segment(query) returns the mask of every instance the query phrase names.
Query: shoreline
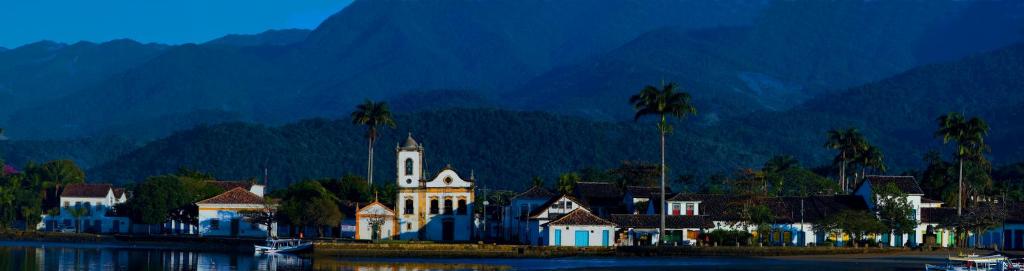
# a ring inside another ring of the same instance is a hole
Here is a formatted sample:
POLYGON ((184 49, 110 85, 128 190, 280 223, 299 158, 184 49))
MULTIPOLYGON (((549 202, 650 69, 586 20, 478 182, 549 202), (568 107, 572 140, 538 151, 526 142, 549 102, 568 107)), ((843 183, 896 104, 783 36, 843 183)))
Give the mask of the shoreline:
POLYGON ((73 246, 90 247, 102 247, 139 248, 148 249, 173 249, 216 252, 251 252, 254 244, 264 241, 260 239, 220 238, 189 236, 163 235, 107 235, 80 233, 65 233, 22 231, 0 231, 0 242, 38 244, 64 244, 73 246))

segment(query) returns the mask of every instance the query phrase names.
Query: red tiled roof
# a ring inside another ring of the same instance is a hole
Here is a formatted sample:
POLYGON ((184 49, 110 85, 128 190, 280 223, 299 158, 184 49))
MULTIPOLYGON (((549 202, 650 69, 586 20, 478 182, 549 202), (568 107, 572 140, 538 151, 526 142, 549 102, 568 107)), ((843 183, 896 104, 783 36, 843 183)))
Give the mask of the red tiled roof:
POLYGON ((112 188, 112 184, 90 184, 82 183, 80 184, 71 184, 66 186, 61 194, 61 197, 71 197, 94 198, 101 198, 106 197, 108 193, 112 188))
POLYGON ((904 193, 909 194, 916 194, 920 195, 924 193, 913 176, 889 176, 869 175, 865 177, 866 181, 861 183, 861 186, 869 181, 872 183, 872 187, 877 190, 878 188, 892 184, 904 193))
POLYGON ((115 197, 118 198, 122 197, 123 194, 124 196, 125 190, 124 188, 114 188, 113 191, 115 197))
MULTIPOLYGON (((612 214, 609 220, 622 227, 648 229, 653 228, 658 228, 660 224, 660 215, 632 214, 612 214)), ((666 217, 666 227, 670 229, 676 229, 695 228, 700 229, 713 228, 714 224, 704 216, 692 216, 670 215, 666 217)))
POLYGON ((548 199, 556 195, 556 194, 545 188, 541 186, 534 186, 529 189, 513 197, 512 199, 548 199))
POLYGON ((241 187, 237 187, 221 194, 205 200, 197 202, 196 204, 263 204, 265 199, 241 187))
POLYGON ((553 221, 546 223, 546 225, 577 225, 582 226, 599 225, 618 226, 616 224, 592 214, 585 209, 579 208, 553 221))

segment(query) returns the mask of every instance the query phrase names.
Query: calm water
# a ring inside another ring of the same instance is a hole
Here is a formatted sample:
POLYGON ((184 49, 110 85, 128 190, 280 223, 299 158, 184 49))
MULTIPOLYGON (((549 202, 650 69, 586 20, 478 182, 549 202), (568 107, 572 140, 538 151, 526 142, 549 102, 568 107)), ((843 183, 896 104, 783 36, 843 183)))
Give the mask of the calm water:
POLYGON ((763 259, 697 258, 578 258, 556 259, 359 259, 313 258, 301 256, 278 255, 272 256, 255 256, 250 253, 192 252, 186 250, 149 247, 130 247, 119 245, 0 242, 0 270, 368 270, 549 270, 558 269, 581 270, 641 270, 645 271, 662 270, 797 270, 861 271, 874 270, 921 270, 924 262, 936 262, 934 258, 886 258, 867 260, 841 260, 819 261, 763 259))

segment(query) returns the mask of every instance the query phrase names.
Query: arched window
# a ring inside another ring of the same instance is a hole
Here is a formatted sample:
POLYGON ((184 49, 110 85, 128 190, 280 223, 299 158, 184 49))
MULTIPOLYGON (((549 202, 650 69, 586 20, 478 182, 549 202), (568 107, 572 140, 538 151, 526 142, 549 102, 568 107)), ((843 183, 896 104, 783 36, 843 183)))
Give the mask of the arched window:
POLYGON ((438 203, 438 199, 436 198, 432 198, 430 202, 430 214, 438 214, 439 208, 438 203))
POLYGON ((446 198, 444 201, 444 214, 449 215, 453 213, 453 203, 451 199, 450 198, 446 198))
POLYGON ((466 199, 462 198, 461 197, 458 201, 458 203, 457 214, 461 215, 465 215, 467 211, 467 204, 466 199))
POLYGON ((409 198, 405 199, 405 205, 404 214, 413 214, 414 212, 413 200, 409 198))
POLYGON ((413 161, 411 158, 407 158, 405 161, 405 175, 412 175, 413 173, 413 161))

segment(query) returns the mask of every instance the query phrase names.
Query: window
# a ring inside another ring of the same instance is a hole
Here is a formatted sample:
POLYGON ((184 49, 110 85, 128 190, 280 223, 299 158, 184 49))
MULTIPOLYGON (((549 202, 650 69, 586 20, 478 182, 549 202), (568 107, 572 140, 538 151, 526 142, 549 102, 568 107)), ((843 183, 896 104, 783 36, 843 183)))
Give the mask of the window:
POLYGON ((451 177, 447 177, 443 179, 444 183, 447 184, 451 184, 453 180, 451 177))
POLYGON ((457 211, 459 215, 465 215, 467 212, 467 204, 465 199, 459 199, 458 202, 458 207, 457 211))
POLYGON ((680 215, 680 209, 681 207, 679 203, 674 203, 672 204, 671 213, 673 215, 680 215))
POLYGON ((916 220, 916 218, 917 210, 915 209, 911 209, 911 211, 909 215, 909 218, 912 220, 916 220))
POLYGON ((219 230, 220 228, 220 223, 219 219, 211 219, 210 222, 210 229, 213 230, 219 230))
POLYGON ((434 199, 431 199, 430 208, 430 214, 438 214, 439 210, 438 201, 435 197, 434 199))
POLYGON ((520 213, 520 218, 522 218, 524 219, 528 217, 529 213, 529 206, 526 204, 521 204, 519 209, 520 213))
POLYGON ((413 173, 413 161, 411 158, 407 158, 405 161, 405 175, 412 175, 413 173))
POLYGON ((70 202, 68 201, 64 201, 63 203, 63 207, 66 208, 70 206, 70 202))
POLYGON ((453 213, 453 203, 451 199, 450 198, 446 198, 444 201, 444 214, 449 215, 453 213))
POLYGON ((404 214, 412 214, 414 213, 413 204, 413 200, 411 199, 406 199, 405 202, 404 214))
POLYGON ((572 208, 573 204, 572 201, 566 201, 565 204, 565 209, 572 209, 573 207, 572 208))
POLYGON ((695 212, 695 207, 693 203, 687 203, 686 206, 686 215, 689 216, 693 216, 695 212))

